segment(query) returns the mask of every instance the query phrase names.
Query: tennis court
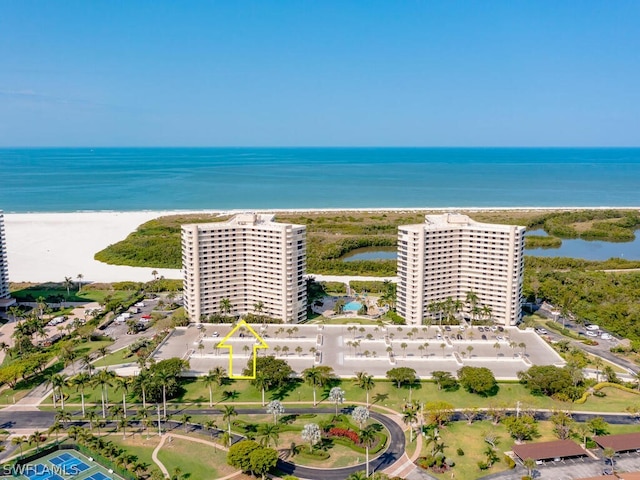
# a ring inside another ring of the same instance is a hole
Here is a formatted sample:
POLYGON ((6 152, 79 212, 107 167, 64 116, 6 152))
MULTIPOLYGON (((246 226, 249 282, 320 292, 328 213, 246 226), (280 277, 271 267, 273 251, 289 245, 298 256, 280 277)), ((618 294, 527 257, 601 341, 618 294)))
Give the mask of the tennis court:
POLYGON ((22 466, 20 470, 21 478, 31 480, 121 480, 121 478, 95 462, 91 459, 74 450, 66 450, 62 451, 56 451, 46 456, 22 466))

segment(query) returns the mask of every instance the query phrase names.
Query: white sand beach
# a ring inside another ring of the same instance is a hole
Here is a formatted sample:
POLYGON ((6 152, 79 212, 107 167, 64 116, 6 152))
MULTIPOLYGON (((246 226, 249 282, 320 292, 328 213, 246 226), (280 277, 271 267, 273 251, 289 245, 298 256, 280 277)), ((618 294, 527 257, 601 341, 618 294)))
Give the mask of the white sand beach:
MULTIPOLYGON (((66 276, 75 279, 81 273, 85 282, 146 281, 152 279, 153 268, 132 267, 108 265, 94 260, 94 254, 107 246, 123 239, 144 222, 163 215, 199 213, 233 214, 241 211, 215 210, 185 211, 94 212, 50 213, 5 213, 5 226, 10 282, 62 282, 66 276)), ((497 207, 493 208, 444 208, 438 209, 416 208, 310 209, 294 209, 268 210, 272 212, 371 212, 394 211, 400 212, 417 211, 498 211, 513 210, 528 211, 579 210, 588 208, 552 208, 518 207, 512 208, 497 207)), ((177 269, 154 269, 165 278, 181 279, 181 272, 177 269)), ((631 210, 639 207, 623 207, 631 210)))
MULTIPOLYGON (((143 281, 151 281, 153 268, 144 268, 108 265, 94 260, 94 254, 107 246, 123 239, 141 224, 158 216, 172 214, 178 212, 96 212, 5 214, 5 228, 10 282, 45 282, 50 281, 61 282, 66 277, 72 277, 75 281, 78 274, 82 274, 84 282, 143 281)), ((166 269, 156 269, 161 276, 177 279, 181 278, 180 270, 166 269)))

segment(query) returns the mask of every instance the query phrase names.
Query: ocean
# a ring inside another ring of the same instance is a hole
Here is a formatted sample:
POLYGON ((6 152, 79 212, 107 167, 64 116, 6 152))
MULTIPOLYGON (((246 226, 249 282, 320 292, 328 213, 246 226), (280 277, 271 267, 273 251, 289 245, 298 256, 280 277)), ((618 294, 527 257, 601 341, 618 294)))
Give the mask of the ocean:
POLYGON ((0 149, 0 208, 6 212, 130 211, 142 210, 339 208, 557 207, 640 206, 640 148, 52 148, 48 149, 0 149))

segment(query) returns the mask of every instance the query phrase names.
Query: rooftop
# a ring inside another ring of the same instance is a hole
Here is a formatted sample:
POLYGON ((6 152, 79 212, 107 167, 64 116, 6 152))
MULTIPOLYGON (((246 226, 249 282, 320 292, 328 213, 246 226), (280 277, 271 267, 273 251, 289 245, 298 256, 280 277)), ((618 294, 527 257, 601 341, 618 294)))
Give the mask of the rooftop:
POLYGON ((630 433, 614 435, 600 436, 594 436, 593 441, 597 443, 602 448, 611 448, 616 452, 635 450, 640 450, 640 432, 638 433, 630 433))
POLYGON ((526 444, 514 445, 512 449, 515 454, 522 460, 529 458, 536 460, 548 460, 558 458, 576 457, 581 456, 586 456, 587 452, 575 442, 571 440, 559 440, 555 441, 526 444))

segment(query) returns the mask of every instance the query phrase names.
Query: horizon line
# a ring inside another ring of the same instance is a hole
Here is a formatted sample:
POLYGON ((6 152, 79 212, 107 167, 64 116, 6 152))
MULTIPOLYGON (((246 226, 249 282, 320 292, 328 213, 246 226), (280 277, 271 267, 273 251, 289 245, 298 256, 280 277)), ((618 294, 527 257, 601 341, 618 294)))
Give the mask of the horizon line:
POLYGON ((104 145, 87 145, 45 145, 37 146, 18 145, 14 146, 0 146, 0 150, 17 149, 104 149, 117 148, 144 149, 148 148, 167 149, 183 149, 187 148, 198 149, 268 149, 272 148, 283 149, 639 149, 640 145, 592 145, 588 146, 574 145, 546 145, 542 146, 524 145, 488 145, 466 146, 444 145, 356 145, 349 146, 335 145, 328 145, 324 146, 316 145, 211 145, 121 145, 114 146, 104 145))

